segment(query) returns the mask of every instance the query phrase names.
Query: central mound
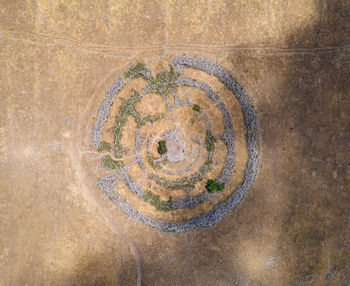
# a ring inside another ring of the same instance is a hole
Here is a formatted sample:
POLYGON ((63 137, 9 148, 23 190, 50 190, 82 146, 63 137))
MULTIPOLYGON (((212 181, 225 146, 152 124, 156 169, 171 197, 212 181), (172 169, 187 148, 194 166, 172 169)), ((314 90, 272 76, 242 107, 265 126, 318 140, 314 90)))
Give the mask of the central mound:
POLYGON ((164 157, 167 160, 172 163, 184 160, 185 159, 185 155, 186 145, 181 132, 180 133, 177 129, 173 129, 163 134, 162 138, 166 141, 167 151, 164 157))
POLYGON ((118 78, 106 95, 100 107, 98 117, 93 129, 92 145, 96 150, 105 154, 102 160, 103 170, 99 176, 98 185, 109 198, 126 212, 148 225, 167 231, 185 231, 200 227, 207 227, 217 222, 240 201, 255 179, 258 163, 258 153, 255 139, 257 128, 256 116, 243 89, 237 84, 226 70, 206 60, 186 57, 177 57, 170 66, 170 71, 160 71, 155 77, 151 72, 151 68, 142 63, 137 64, 126 71, 123 77, 118 78))

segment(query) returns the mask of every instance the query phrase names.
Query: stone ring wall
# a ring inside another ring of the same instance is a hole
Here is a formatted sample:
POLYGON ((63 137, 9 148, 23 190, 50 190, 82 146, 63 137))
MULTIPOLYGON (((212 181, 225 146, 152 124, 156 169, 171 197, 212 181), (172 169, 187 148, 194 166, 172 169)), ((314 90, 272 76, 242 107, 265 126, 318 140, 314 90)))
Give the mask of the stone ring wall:
POLYGON ((98 186, 107 196, 127 214, 148 225, 164 231, 182 232, 204 227, 209 227, 218 222, 238 204, 252 185, 257 175, 258 167, 258 157, 257 134, 258 126, 256 114, 243 88, 233 78, 226 69, 206 59, 181 56, 174 59, 170 66, 170 71, 163 71, 154 76, 146 65, 140 63, 128 69, 125 74, 113 83, 100 106, 97 118, 93 128, 91 145, 97 151, 105 153, 101 163, 106 173, 98 177, 98 186), (145 114, 142 109, 146 106, 143 100, 147 95, 165 105, 164 110, 155 114, 145 114), (239 131, 241 140, 236 143, 235 125, 232 119, 238 120, 239 116, 228 106, 234 101, 241 110, 244 128, 239 131), (132 90, 127 100, 117 98, 121 91, 136 79, 145 83, 141 90, 132 90), (173 150, 167 155, 158 155, 154 151, 156 142, 166 140, 173 150), (204 186, 210 178, 225 186, 224 191, 208 192, 204 186), (185 77, 186 69, 199 72, 203 80, 185 77), (113 120, 114 126, 109 131, 112 135, 108 137, 104 131, 108 120, 113 120), (246 148, 246 156, 237 153, 236 144, 246 148), (227 92, 221 94, 215 91, 222 83, 227 92), (111 111, 118 100, 120 107, 113 116, 111 111), (206 80, 211 82, 218 81, 213 88, 206 80), (215 132, 223 129, 221 134, 215 132), (234 166, 237 161, 240 165, 234 166))

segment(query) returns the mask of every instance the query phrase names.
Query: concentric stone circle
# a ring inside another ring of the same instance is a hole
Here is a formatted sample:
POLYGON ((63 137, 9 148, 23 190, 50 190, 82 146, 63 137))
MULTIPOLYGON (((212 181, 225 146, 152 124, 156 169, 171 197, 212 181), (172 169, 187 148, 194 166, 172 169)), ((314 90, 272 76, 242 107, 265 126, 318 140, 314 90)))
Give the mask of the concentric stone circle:
POLYGON ((181 56, 174 59, 170 66, 170 72, 161 72, 155 78, 148 67, 140 63, 128 69, 122 77, 118 78, 112 85, 100 106, 97 119, 92 130, 92 140, 91 144, 94 149, 109 154, 102 159, 102 166, 112 172, 98 178, 98 186, 107 196, 127 214, 150 226, 165 231, 183 232, 203 227, 209 227, 218 222, 238 204, 252 185, 257 175, 258 165, 258 148, 256 139, 258 127, 256 114, 243 88, 233 78, 226 69, 206 59, 194 58, 186 56, 181 56), (223 200, 215 204, 211 200, 220 194, 207 192, 204 188, 198 195, 192 195, 190 191, 193 187, 204 182, 211 170, 213 164, 216 141, 221 140, 226 147, 226 157, 216 178, 218 183, 230 188, 230 180, 234 171, 236 153, 234 128, 229 109, 209 84, 203 81, 184 77, 184 70, 188 68, 193 69, 214 77, 218 80, 231 92, 232 100, 237 100, 243 113, 244 125, 246 129, 246 143, 248 158, 246 164, 243 178, 239 185, 230 191, 230 195, 223 200), (177 89, 183 87, 189 87, 201 90, 222 115, 224 131, 220 136, 212 134, 215 122, 211 122, 205 110, 200 110, 196 115, 199 123, 203 121, 202 128, 206 138, 202 141, 195 136, 187 135, 186 127, 176 125, 182 120, 173 119, 169 114, 174 114, 183 107, 188 114, 193 105, 191 101, 180 99, 177 95, 177 89), (148 84, 140 91, 135 91, 128 100, 124 101, 119 110, 113 131, 114 139, 110 145, 102 140, 102 130, 117 96, 124 87, 137 77, 143 78, 148 84), (119 183, 123 183, 134 198, 140 199, 140 205, 149 202, 158 209, 154 212, 168 212, 184 211, 190 213, 204 201, 209 201, 212 205, 209 210, 189 218, 175 221, 164 219, 149 213, 143 213, 143 209, 137 204, 128 202, 121 194, 115 186, 119 183), (123 161, 124 154, 129 152, 134 157, 132 164, 137 165, 143 176, 169 192, 173 191, 181 195, 173 199, 171 195, 168 200, 159 200, 159 196, 147 190, 147 184, 140 184, 140 179, 130 175, 129 168, 123 161), (162 114, 142 116, 135 107, 145 94, 153 93, 166 103, 166 112, 162 114), (135 132, 135 146, 133 152, 122 146, 121 140, 128 118, 133 118, 137 125, 135 132), (169 154, 158 158, 153 158, 149 150, 160 137, 171 142, 169 154), (165 129, 155 137, 145 135, 149 130, 162 121, 167 122, 165 129), (187 160, 188 165, 182 169, 175 165, 187 160), (191 172, 196 162, 202 160, 198 170, 191 172), (162 174, 169 176, 181 176, 172 179, 166 178, 162 174), (174 97, 174 103, 169 103, 169 96, 174 97), (147 132, 143 133, 144 128, 147 132))

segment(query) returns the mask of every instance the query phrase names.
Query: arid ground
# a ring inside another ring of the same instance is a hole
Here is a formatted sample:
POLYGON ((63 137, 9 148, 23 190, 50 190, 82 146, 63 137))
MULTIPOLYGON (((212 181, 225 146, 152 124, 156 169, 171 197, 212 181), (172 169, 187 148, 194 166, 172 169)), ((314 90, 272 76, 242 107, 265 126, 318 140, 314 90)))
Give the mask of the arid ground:
POLYGON ((350 284, 350 3, 346 0, 283 0, 123 1, 119 0, 83 1, 1 0, 0 9, 0 285, 183 285, 292 286, 313 285, 346 286, 350 284), (208 180, 216 180, 218 189, 210 193, 207 188, 208 180), (163 140, 168 150, 163 155, 158 149, 163 140))

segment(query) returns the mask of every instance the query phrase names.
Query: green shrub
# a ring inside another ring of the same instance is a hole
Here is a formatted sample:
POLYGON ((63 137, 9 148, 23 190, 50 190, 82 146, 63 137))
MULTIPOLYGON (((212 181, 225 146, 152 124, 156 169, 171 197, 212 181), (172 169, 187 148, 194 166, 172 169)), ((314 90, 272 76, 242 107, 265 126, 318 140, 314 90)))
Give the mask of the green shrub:
POLYGON ((209 193, 214 193, 214 192, 217 188, 217 182, 214 180, 210 179, 207 181, 206 188, 209 193))
POLYGON ((224 189, 225 185, 224 183, 218 184, 216 180, 210 179, 208 179, 206 186, 206 188, 209 193, 213 193, 217 190, 220 191, 224 189))
POLYGON ((159 144, 158 149, 158 153, 161 154, 161 155, 166 153, 167 152, 166 141, 162 140, 163 141, 159 141, 158 144, 159 144))
POLYGON ((217 190, 221 191, 222 190, 224 189, 225 185, 226 184, 222 183, 217 185, 217 190))
POLYGON ((194 104, 192 108, 194 111, 199 112, 201 109, 199 105, 195 104, 194 104))

